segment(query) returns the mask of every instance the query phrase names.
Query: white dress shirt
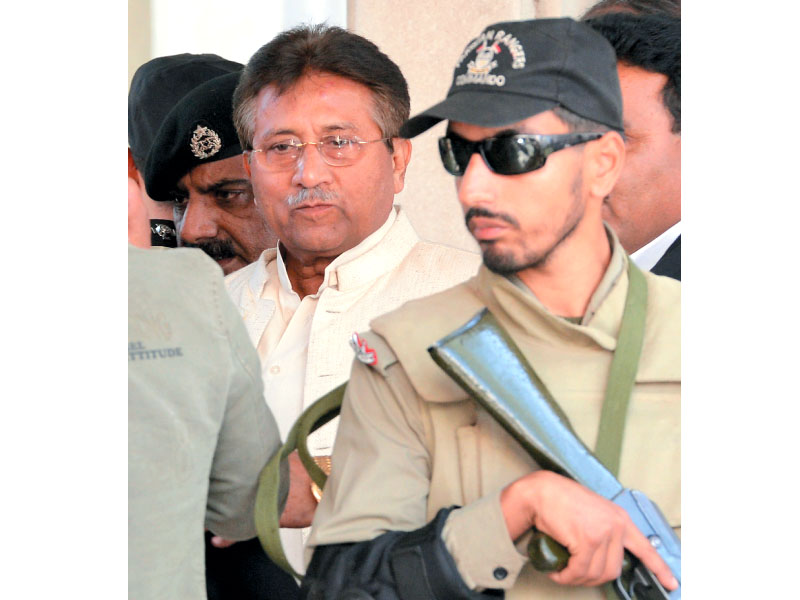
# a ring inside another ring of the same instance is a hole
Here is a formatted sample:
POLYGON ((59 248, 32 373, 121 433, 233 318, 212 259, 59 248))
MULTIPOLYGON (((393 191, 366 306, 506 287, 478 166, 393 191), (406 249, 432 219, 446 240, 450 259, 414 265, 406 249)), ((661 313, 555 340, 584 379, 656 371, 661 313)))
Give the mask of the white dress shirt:
POLYGON ((642 270, 650 271, 657 263, 681 233, 681 221, 679 221, 668 229, 644 246, 630 255, 635 264, 642 270))

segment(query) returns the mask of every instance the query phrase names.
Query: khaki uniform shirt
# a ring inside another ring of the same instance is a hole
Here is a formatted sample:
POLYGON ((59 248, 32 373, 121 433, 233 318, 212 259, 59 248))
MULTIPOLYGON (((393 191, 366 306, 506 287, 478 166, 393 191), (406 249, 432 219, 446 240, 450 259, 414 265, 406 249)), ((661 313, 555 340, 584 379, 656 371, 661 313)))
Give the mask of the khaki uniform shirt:
MULTIPOLYGON (((229 292, 240 310, 251 340, 257 347, 261 359, 265 401, 275 415, 284 440, 301 412, 323 395, 348 379, 353 355, 349 342, 352 334, 367 327, 370 320, 399 306, 406 301, 443 290, 474 275, 480 263, 480 254, 420 240, 402 208, 395 205, 384 225, 353 248, 339 256, 326 268, 323 281, 317 293, 300 298, 291 287, 282 258, 275 248, 265 251, 257 262, 229 275, 226 280, 229 292)), ((282 529, 280 535, 287 557, 297 572, 303 572, 303 539, 301 529, 282 529)), ((336 419, 309 437, 311 455, 330 455, 338 423, 336 419)))
MULTIPOLYGON (((505 588, 508 598, 604 598, 601 589, 558 586, 531 567, 525 554, 528 534, 514 544, 509 538, 500 507, 499 493, 506 485, 539 467, 484 409, 479 408, 429 357, 426 348, 468 321, 479 310, 486 305, 512 337, 569 418, 576 432, 590 449, 594 447, 605 388, 628 285, 625 253, 612 233, 613 249, 611 262, 579 325, 551 314, 526 287, 481 268, 477 277, 446 292, 407 304, 399 310, 371 322, 373 333, 364 335, 379 357, 374 367, 355 362, 341 413, 341 423, 333 456, 333 470, 315 517, 309 546, 368 540, 389 530, 415 530, 429 522, 442 507, 463 506, 450 514, 442 536, 466 584, 472 588, 505 588), (509 574, 499 581, 493 574, 499 566, 509 574)), ((627 487, 643 490, 661 508, 671 525, 680 526, 680 282, 646 273, 649 294, 645 339, 624 435, 619 480, 627 487)))
POLYGON ((129 246, 128 259, 128 521, 128 577, 129 599, 196 600, 206 598, 204 547, 204 526, 226 538, 237 540, 253 538, 256 534, 253 514, 258 474, 280 444, 276 423, 263 402, 258 358, 236 310, 226 292, 220 267, 199 249, 145 250, 129 246))

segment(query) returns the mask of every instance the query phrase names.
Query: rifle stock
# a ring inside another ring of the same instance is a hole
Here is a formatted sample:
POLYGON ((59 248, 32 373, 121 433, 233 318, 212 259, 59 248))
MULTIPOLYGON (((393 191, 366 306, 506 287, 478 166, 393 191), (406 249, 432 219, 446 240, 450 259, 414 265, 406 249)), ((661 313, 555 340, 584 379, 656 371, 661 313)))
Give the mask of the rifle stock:
MULTIPOLYGON (((574 433, 567 418, 515 344, 487 309, 483 309, 465 325, 432 345, 428 350, 435 362, 514 437, 541 467, 569 477, 624 508, 640 531, 648 538, 680 582, 680 541, 657 507, 641 492, 625 489, 574 433)), ((613 583, 618 596, 624 600, 635 598, 643 600, 659 599, 680 600, 680 588, 668 593, 652 574, 632 555, 627 552, 622 576, 613 583)), ((568 551, 560 543, 535 529, 528 550, 533 566, 540 571, 558 571, 565 567, 569 559, 568 551)))

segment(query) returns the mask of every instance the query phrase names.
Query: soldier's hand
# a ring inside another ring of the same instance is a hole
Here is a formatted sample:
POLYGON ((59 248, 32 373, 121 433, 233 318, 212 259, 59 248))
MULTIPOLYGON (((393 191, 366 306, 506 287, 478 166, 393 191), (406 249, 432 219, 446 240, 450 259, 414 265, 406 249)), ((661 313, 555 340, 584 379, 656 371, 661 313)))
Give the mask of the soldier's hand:
POLYGON ((571 557, 563 571, 547 575, 556 583, 569 585, 596 586, 615 579, 620 575, 625 547, 638 557, 653 573, 666 589, 677 589, 677 582, 666 564, 637 528, 623 509, 570 479, 548 471, 536 471, 509 484, 501 493, 501 505, 511 539, 516 539, 532 527, 549 535, 567 548, 571 557))
POLYGON ((311 485, 312 481, 300 459, 298 454, 295 450, 288 456, 290 472, 290 487, 286 505, 279 521, 280 527, 299 528, 310 526, 318 503, 311 492, 311 485))

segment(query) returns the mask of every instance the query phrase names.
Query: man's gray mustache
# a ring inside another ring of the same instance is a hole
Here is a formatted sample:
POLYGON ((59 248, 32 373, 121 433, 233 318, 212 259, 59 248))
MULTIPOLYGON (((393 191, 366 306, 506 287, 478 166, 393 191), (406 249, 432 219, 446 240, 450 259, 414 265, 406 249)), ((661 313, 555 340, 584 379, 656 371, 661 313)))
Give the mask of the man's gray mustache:
POLYGON ((298 192, 287 197, 286 202, 289 207, 293 207, 310 200, 325 201, 330 201, 338 198, 338 194, 334 192, 314 187, 316 188, 303 188, 298 192))

